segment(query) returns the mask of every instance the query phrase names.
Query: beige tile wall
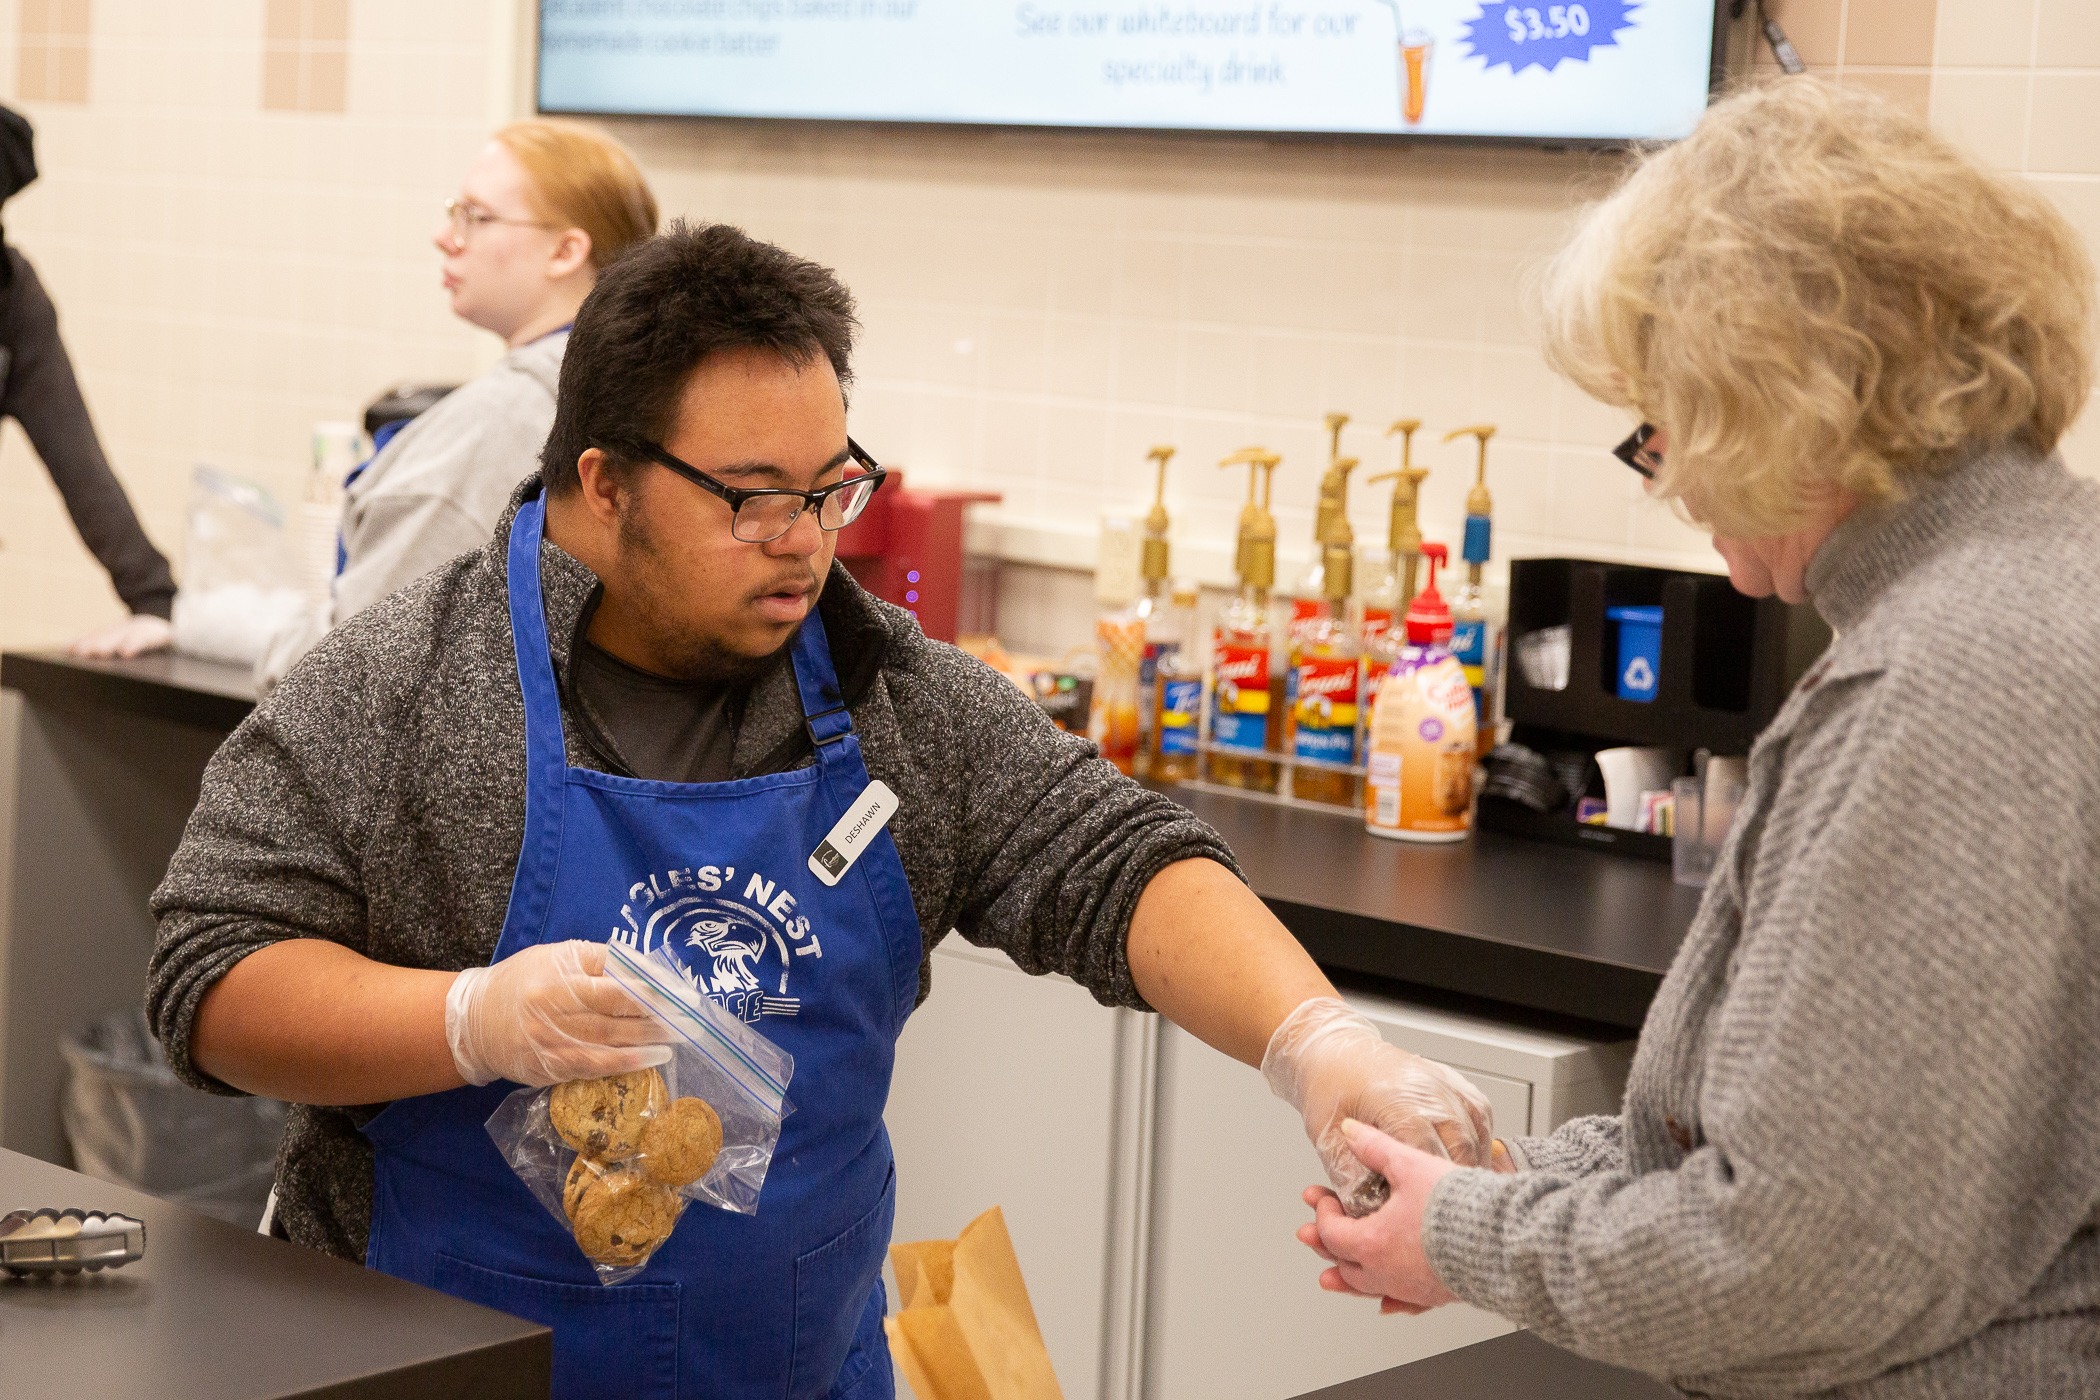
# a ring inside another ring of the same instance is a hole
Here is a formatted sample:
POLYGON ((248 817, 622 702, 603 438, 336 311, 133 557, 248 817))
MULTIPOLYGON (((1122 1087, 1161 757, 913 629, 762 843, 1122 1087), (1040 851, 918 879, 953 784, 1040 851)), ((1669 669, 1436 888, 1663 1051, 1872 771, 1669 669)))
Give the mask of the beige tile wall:
POLYGON ((349 35, 349 0, 266 0, 263 65, 263 107, 279 111, 346 112, 349 35))
MULTIPOLYGON (((347 417, 388 383, 405 378, 461 379, 488 362, 500 347, 446 313, 428 238, 462 167, 514 95, 509 64, 490 61, 517 19, 513 0, 357 0, 346 8, 356 48, 339 114, 264 110, 267 11, 263 0, 95 0, 92 9, 92 94, 84 105, 31 100, 19 88, 0 93, 37 123, 41 179, 5 207, 6 236, 37 264, 52 293, 102 438, 150 533, 171 555, 179 555, 189 467, 202 459, 257 477, 289 501, 302 489, 308 427, 317 419, 347 417)), ((78 541, 18 427, 0 430, 0 646, 50 643, 119 614, 108 584, 78 541)), ((0 2, 0 75, 19 71, 11 45, 23 0, 0 2)), ((326 23, 329 0, 294 0, 326 23)))
MULTIPOLYGON (((1243 485, 1211 465, 1227 450, 1258 440, 1287 454, 1275 488, 1288 567, 1305 534, 1327 409, 1357 414, 1349 444, 1380 470, 1391 464, 1382 426, 1406 413, 1441 428, 1498 421, 1492 472, 1503 555, 1565 550, 1696 567, 1711 563, 1703 541, 1639 499, 1633 478, 1602 453, 1624 425, 1548 375, 1521 313, 1522 280, 1614 164, 1595 155, 937 131, 899 135, 666 122, 622 124, 672 213, 731 220, 837 265, 860 295, 868 329, 854 419, 859 438, 922 476, 1006 492, 989 537, 1041 566, 1084 562, 1100 510, 1143 506, 1145 447, 1179 443, 1170 491, 1181 567, 1219 577, 1243 485)), ((98 0, 93 9, 93 94, 84 107, 24 101, 42 134, 46 179, 7 208, 7 231, 47 272, 113 455, 155 537, 178 549, 187 465, 205 456, 295 492, 308 423, 348 413, 392 379, 470 374, 495 347, 448 320, 434 285, 431 214, 488 124, 529 98, 529 4, 350 0, 343 113, 264 111, 266 5, 254 0, 132 0, 98 0)), ((1813 65, 1912 101, 1992 160, 2041 182, 2100 247, 2100 162, 2084 132, 2100 114, 2100 24, 2081 0, 1780 0, 1772 6, 1813 65)), ((114 606, 12 428, 0 450, 0 645, 52 640, 111 614, 114 606)), ((1068 634, 1083 617, 1085 586, 1051 567, 1016 571, 1014 629, 1032 641, 1068 634)), ((1469 452, 1432 444, 1425 516, 1432 535, 1456 532, 1469 452)), ((1383 539, 1383 508, 1361 493, 1353 511, 1360 539, 1383 539)))
POLYGON ((18 64, 18 89, 24 99, 58 102, 86 102, 89 90, 89 35, 91 27, 91 0, 20 0, 18 64))

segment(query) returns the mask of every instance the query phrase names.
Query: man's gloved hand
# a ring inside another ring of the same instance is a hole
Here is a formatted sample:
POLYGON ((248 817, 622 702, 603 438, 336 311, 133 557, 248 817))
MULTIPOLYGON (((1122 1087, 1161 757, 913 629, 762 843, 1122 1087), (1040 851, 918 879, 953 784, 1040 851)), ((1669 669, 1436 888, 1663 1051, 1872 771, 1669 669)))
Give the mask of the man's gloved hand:
POLYGON ((78 657, 105 659, 117 657, 130 658, 166 649, 172 641, 172 625, 165 619, 148 614, 135 614, 112 626, 76 639, 69 648, 71 654, 78 657))
POLYGON ((606 946, 595 942, 570 941, 527 948, 495 964, 461 972, 446 999, 446 1035, 456 1067, 469 1084, 483 1085, 500 1078, 533 1087, 619 1074, 668 1062, 673 1031, 643 1009, 605 970, 606 946))
POLYGON ((1335 998, 1311 998, 1297 1007, 1274 1031, 1260 1068, 1272 1091, 1298 1109, 1335 1190, 1350 1216, 1362 1216, 1378 1208, 1388 1194, 1384 1179, 1356 1159, 1342 1134, 1341 1123, 1348 1117, 1373 1125, 1398 1140, 1463 1166, 1489 1165, 1493 1142, 1491 1108, 1480 1092, 1455 1071, 1387 1043, 1368 1019, 1335 998))

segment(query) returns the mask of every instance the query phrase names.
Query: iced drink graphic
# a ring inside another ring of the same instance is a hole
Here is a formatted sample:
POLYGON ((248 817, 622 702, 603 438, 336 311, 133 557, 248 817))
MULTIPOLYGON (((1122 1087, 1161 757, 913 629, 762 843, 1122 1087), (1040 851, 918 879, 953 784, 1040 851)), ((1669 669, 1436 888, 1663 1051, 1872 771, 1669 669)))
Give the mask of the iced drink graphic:
POLYGON ((1432 37, 1427 30, 1407 29, 1401 32, 1399 44, 1403 113, 1406 124, 1417 125, 1423 120, 1426 104, 1428 76, 1433 45, 1432 37))
POLYGON ((1404 125, 1417 126, 1423 121, 1426 108, 1428 78, 1434 45, 1432 32, 1427 28, 1407 26, 1398 0, 1381 0, 1393 16, 1394 30, 1398 45, 1398 72, 1400 104, 1404 125))

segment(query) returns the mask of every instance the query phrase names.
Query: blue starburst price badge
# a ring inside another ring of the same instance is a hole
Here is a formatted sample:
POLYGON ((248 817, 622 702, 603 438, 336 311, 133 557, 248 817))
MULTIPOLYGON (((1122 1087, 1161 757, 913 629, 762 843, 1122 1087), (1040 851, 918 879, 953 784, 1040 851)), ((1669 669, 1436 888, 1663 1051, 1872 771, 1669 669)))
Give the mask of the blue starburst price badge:
POLYGON ((1599 0, 1562 4, 1499 3, 1483 0, 1480 15, 1467 23, 1465 36, 1474 57, 1482 58, 1489 69, 1504 64, 1516 75, 1535 65, 1549 73, 1564 62, 1585 62, 1597 48, 1616 46, 1619 34, 1635 25, 1636 0, 1599 0))

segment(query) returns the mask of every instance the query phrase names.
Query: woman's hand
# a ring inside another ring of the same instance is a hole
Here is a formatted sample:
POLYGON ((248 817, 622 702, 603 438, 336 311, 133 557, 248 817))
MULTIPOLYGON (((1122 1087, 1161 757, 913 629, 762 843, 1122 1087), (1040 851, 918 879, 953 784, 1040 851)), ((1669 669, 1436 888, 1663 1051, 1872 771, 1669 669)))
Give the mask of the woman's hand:
POLYGON ((1422 1240, 1423 1222, 1430 1194, 1438 1180, 1458 1167, 1448 1159, 1412 1148, 1352 1118, 1341 1129, 1350 1151, 1365 1167, 1383 1177, 1391 1191, 1384 1205, 1373 1214, 1355 1219, 1346 1213, 1334 1192, 1324 1187, 1307 1188, 1304 1199, 1315 1211, 1315 1221, 1298 1229, 1298 1239, 1333 1265, 1321 1274, 1319 1286, 1329 1291, 1382 1299, 1381 1312, 1414 1315, 1456 1300, 1431 1269, 1422 1240))
POLYGON ((70 654, 78 657, 104 659, 113 658, 130 658, 166 649, 172 642, 172 628, 167 620, 149 614, 135 614, 112 626, 77 639, 69 647, 70 654))

